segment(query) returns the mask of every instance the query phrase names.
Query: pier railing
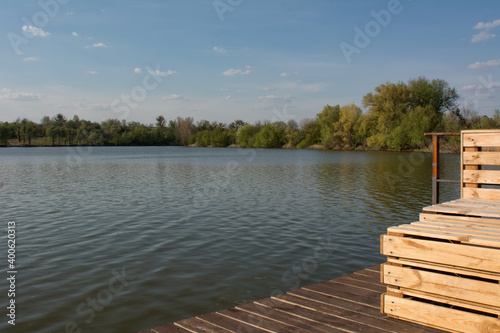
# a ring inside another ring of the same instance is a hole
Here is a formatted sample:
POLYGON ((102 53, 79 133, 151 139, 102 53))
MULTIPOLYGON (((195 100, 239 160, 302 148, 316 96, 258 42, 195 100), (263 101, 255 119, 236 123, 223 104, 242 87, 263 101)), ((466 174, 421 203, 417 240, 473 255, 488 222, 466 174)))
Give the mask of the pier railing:
POLYGON ((439 147, 440 137, 443 136, 458 136, 461 134, 457 132, 440 132, 436 133, 425 133, 424 136, 432 136, 432 153, 433 157, 432 166, 432 204, 434 205, 439 203, 439 183, 455 183, 459 184, 461 180, 448 180, 439 178, 439 157, 440 151, 439 147))

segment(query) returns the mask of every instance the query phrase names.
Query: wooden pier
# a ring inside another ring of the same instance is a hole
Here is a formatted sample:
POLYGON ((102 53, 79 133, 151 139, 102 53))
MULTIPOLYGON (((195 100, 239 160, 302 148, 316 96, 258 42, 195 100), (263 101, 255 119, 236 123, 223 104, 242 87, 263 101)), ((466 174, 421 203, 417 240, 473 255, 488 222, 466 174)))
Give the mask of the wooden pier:
POLYGON ((180 333, 197 332, 201 333, 210 332, 300 332, 305 333, 324 332, 360 332, 364 333, 387 332, 407 333, 442 332, 442 331, 390 318, 380 312, 381 293, 386 292, 386 286, 380 282, 380 266, 377 265, 336 279, 308 286, 277 296, 260 300, 230 309, 202 315, 150 329, 144 330, 138 333, 165 333, 176 332, 180 333))

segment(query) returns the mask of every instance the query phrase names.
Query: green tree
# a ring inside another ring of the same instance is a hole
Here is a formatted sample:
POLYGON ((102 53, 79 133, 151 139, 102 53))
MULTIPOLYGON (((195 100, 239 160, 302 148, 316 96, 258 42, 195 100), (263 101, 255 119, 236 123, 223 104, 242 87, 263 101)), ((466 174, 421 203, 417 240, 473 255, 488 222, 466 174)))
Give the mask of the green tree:
POLYGON ((317 120, 320 127, 321 142, 324 146, 332 148, 341 144, 341 138, 338 136, 337 131, 338 123, 340 119, 340 105, 333 106, 327 105, 323 108, 322 112, 317 115, 317 120))
POLYGON ((338 136, 341 138, 343 147, 354 148, 357 146, 360 141, 359 131, 360 123, 360 119, 362 114, 362 110, 357 106, 353 103, 348 105, 343 106, 340 110, 340 115, 338 125, 337 127, 338 131, 338 136))
POLYGON ((258 131, 257 127, 250 124, 246 124, 246 125, 241 126, 238 130, 236 134, 236 144, 244 148, 254 147, 255 141, 255 136, 258 131))

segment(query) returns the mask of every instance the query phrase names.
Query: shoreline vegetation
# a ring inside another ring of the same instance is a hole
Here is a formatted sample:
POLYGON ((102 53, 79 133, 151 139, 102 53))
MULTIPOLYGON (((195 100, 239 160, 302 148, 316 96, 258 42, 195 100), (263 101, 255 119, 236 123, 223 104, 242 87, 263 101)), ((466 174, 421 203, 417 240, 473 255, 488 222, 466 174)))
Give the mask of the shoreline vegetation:
MULTIPOLYGON (((361 150, 414 151, 430 151, 431 138, 423 135, 427 132, 459 132, 464 129, 485 129, 500 128, 500 113, 498 109, 494 110, 493 117, 479 116, 471 105, 458 105, 458 93, 444 80, 420 77, 404 82, 382 84, 363 97, 362 102, 365 112, 355 104, 327 106, 313 119, 304 119, 298 124, 293 118, 274 121, 257 121, 253 125, 238 119, 229 124, 204 120, 195 122, 192 117, 180 118, 168 121, 161 115, 157 117, 155 124, 142 124, 138 122, 115 119, 108 119, 99 123, 80 119, 76 114, 71 120, 60 113, 53 117, 45 116, 38 124, 26 118, 0 124, 0 147, 57 147, 80 146, 168 146, 309 149, 361 150)), ((443 152, 459 152, 459 137, 444 137, 440 145, 443 152)))

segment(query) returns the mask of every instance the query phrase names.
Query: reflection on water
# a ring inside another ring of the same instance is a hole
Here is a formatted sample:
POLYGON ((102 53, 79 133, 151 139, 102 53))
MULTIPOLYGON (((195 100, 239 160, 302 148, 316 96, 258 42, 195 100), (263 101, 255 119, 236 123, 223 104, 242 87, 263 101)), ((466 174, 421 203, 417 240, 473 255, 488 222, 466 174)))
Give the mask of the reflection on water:
MULTIPOLYGON (((6 245, 6 222, 12 220, 17 222, 18 305, 17 331, 44 332, 63 332, 66 325, 75 325, 84 332, 131 332, 269 296, 273 293, 329 279, 382 262, 383 258, 379 253, 379 237, 389 226, 416 220, 422 207, 431 204, 431 158, 429 154, 384 152, 348 152, 285 150, 255 150, 161 147, 94 147, 75 160, 75 152, 62 148, 0 149, 0 214, 2 241, 6 245)), ((443 154, 441 171, 446 178, 459 179, 459 156, 443 154)), ((442 201, 459 197, 458 186, 445 185, 441 193, 442 201)), ((8 331, 7 322, 1 321, 0 332, 8 331)), ((6 280, 1 280, 0 289, 8 290, 6 280)))

